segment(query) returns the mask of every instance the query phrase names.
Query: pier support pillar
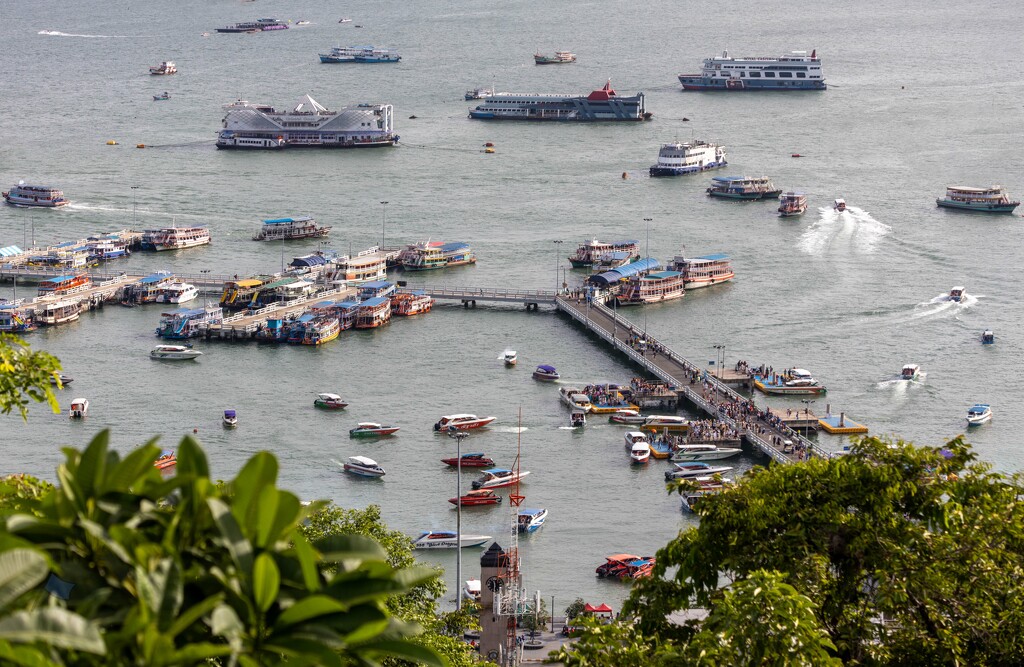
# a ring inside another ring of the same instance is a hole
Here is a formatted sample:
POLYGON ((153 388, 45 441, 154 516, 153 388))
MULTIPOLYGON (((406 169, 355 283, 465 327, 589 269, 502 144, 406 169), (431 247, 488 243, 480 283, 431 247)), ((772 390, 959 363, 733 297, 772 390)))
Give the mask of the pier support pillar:
POLYGON ((475 308, 476 306, 476 301, 474 300, 462 300, 462 301, 464 308, 475 308))

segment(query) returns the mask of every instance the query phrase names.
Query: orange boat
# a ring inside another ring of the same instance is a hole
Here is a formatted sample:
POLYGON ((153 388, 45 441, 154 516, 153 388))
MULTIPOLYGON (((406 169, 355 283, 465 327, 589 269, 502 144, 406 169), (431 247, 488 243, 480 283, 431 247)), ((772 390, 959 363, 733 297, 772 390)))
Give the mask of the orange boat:
POLYGON ((168 450, 164 450, 154 463, 155 467, 160 470, 164 470, 176 466, 177 461, 175 452, 168 450))
POLYGON ((449 502, 455 505, 461 504, 464 507, 488 505, 500 504, 502 498, 490 490, 477 490, 471 491, 458 498, 450 498, 449 502))

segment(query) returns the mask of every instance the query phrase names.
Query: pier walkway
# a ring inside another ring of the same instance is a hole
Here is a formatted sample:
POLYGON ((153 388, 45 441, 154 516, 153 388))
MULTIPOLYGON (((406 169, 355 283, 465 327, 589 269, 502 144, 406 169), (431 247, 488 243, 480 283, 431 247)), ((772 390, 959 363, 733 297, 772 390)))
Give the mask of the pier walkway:
POLYGON ((281 319, 302 314, 313 304, 327 300, 344 300, 355 297, 357 289, 351 288, 327 290, 305 297, 284 302, 274 303, 254 311, 247 310, 224 318, 221 323, 200 326, 201 337, 237 340, 254 338, 258 330, 270 319, 281 319))
POLYGON ((500 288, 484 288, 435 286, 423 285, 410 285, 406 283, 398 291, 423 293, 435 299, 442 300, 457 300, 462 302, 465 308, 476 307, 476 301, 498 303, 520 303, 526 305, 528 309, 536 310, 540 303, 554 305, 558 294, 555 290, 531 290, 500 288))

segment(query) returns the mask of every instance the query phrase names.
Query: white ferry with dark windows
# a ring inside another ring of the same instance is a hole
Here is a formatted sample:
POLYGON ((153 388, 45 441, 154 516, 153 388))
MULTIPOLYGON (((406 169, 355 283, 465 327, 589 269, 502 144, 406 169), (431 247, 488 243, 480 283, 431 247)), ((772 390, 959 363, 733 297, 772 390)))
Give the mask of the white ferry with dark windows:
POLYGON ((827 86, 823 78, 821 63, 814 49, 809 55, 804 51, 795 51, 779 57, 730 57, 725 50, 721 57, 706 58, 703 62, 703 68, 700 74, 680 74, 678 78, 684 90, 724 90, 733 91, 756 90, 825 90, 827 86))
POLYGON ((259 232, 254 236, 252 240, 263 241, 290 240, 325 237, 331 230, 331 226, 320 226, 313 217, 305 216, 300 217, 263 220, 263 225, 259 232))
POLYGON ((679 142, 664 144, 659 151, 658 163, 650 167, 650 177, 681 175, 723 167, 728 164, 725 158, 725 151, 724 146, 699 140, 694 140, 686 143, 679 142))
POLYGON ((496 94, 469 111, 469 118, 491 120, 570 121, 634 121, 649 120, 652 115, 645 110, 645 97, 642 91, 631 97, 619 97, 608 81, 605 86, 586 95, 559 94, 515 93, 496 94))
POLYGON ((393 106, 389 104, 361 104, 331 112, 308 95, 304 95, 291 110, 278 110, 270 106, 240 100, 224 106, 227 112, 223 120, 223 128, 217 138, 216 147, 226 149, 282 149, 291 147, 355 148, 393 146, 400 138, 394 132, 393 106))
POLYGON ((629 261, 634 261, 640 257, 638 240, 628 240, 609 242, 600 241, 596 239, 586 241, 579 245, 573 255, 568 257, 569 261, 573 268, 591 268, 600 261, 602 257, 609 253, 616 252, 623 252, 628 253, 629 261))
POLYGON ((259 18, 254 21, 244 22, 229 25, 221 28, 217 28, 215 32, 222 33, 248 33, 289 29, 288 21, 274 18, 259 18))
POLYGON ((183 249, 208 244, 212 241, 208 227, 196 226, 194 227, 175 227, 144 231, 140 244, 143 250, 161 251, 183 249))
POLYGON ((64 197, 63 192, 59 189, 47 186, 27 185, 22 181, 8 191, 2 193, 4 200, 9 204, 17 206, 36 207, 49 207, 53 208, 67 205, 71 202, 64 197))
POLYGON ((670 268, 681 273, 685 290, 696 289, 731 281, 735 276, 730 259, 726 254, 718 253, 688 258, 678 254, 671 263, 670 268))

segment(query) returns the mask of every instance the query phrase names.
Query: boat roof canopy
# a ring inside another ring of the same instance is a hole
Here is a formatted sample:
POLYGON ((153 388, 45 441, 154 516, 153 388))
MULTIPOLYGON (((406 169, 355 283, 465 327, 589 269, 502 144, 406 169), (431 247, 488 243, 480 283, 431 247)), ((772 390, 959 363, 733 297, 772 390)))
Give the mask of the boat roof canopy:
POLYGON ((657 259, 648 257, 600 274, 589 277, 587 282, 600 286, 606 286, 616 283, 625 278, 661 268, 661 264, 657 259))
POLYGON ((284 224, 296 222, 301 222, 312 221, 313 218, 306 216, 302 216, 297 218, 291 218, 269 219, 263 220, 263 224, 270 225, 284 224))
POLYGON ((520 516, 532 516, 534 517, 547 511, 541 508, 520 508, 519 513, 520 516))
POLYGON ((536 368, 539 370, 547 372, 556 372, 556 368, 554 366, 548 365, 540 365, 536 368))
POLYGON ((371 290, 387 288, 394 285, 390 281, 372 281, 364 283, 359 286, 360 291, 365 290, 371 290))
POLYGON ((374 307, 382 305, 389 302, 389 297, 377 297, 363 301, 358 305, 368 307, 374 307))
POLYGON ((367 457, 358 455, 356 456, 352 456, 348 458, 349 462, 355 463, 366 466, 377 466, 377 462, 367 457))

